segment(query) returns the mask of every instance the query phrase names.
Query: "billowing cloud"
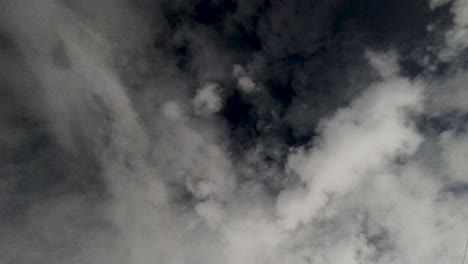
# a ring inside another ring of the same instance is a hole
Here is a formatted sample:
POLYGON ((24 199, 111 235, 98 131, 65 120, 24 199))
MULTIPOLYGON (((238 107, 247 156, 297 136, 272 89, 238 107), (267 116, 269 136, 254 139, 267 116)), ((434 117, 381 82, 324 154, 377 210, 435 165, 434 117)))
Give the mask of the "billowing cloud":
MULTIPOLYGON (((279 212, 284 221, 286 228, 296 228, 298 224, 306 224, 315 218, 317 213, 327 202, 329 196, 345 194, 359 185, 360 179, 368 174, 385 168, 401 155, 411 155, 416 151, 422 139, 411 125, 407 111, 413 112, 421 111, 423 98, 421 85, 411 83, 407 80, 399 78, 393 78, 374 85, 347 108, 338 110, 329 120, 324 120, 319 126, 320 138, 311 151, 298 150, 298 153, 289 157, 289 168, 298 174, 306 185, 305 189, 283 192, 279 198, 279 212)), ((384 77, 388 74, 385 70, 384 77)))
POLYGON ((246 93, 250 93, 253 92, 258 89, 258 88, 255 83, 244 68, 237 64, 233 66, 233 77, 237 78, 237 87, 242 91, 246 93))
POLYGON ((462 260, 468 225, 466 161, 468 157, 466 66, 466 2, 461 0, 404 2, 397 6, 387 1, 329 1, 325 2, 283 1, 159 1, 137 1, 43 0, 0 2, 0 213, 0 255, 5 263, 97 263, 101 264, 198 263, 275 264, 378 263, 453 263, 462 260))
POLYGON ((222 106, 222 99, 220 93, 220 88, 217 84, 209 83, 198 90, 196 95, 194 99, 193 98, 193 103, 198 112, 205 112, 212 113, 216 112, 220 110, 222 106))

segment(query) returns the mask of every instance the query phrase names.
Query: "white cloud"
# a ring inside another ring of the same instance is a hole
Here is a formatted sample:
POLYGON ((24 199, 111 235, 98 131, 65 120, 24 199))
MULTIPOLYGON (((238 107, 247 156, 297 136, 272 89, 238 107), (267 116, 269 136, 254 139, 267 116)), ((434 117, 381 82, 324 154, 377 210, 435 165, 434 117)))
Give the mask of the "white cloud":
POLYGON ((457 0, 453 2, 453 4, 452 9, 451 9, 455 16, 454 18, 454 22, 459 26, 463 27, 468 25, 468 1, 464 0, 457 0))
POLYGON ((366 53, 366 57, 373 68, 380 74, 382 78, 387 79, 392 77, 396 77, 400 70, 398 63, 398 55, 394 52, 383 53, 379 53, 372 51, 368 50, 366 53))
POLYGON ((233 67, 233 74, 232 72, 233 77, 237 79, 237 87, 242 91, 245 93, 251 93, 259 89, 258 88, 258 87, 252 79, 251 74, 243 67, 241 65, 235 64, 233 67))
POLYGON ((347 108, 339 110, 334 116, 327 120, 322 121, 319 130, 321 136, 319 141, 315 142, 315 147, 310 150, 301 150, 289 157, 289 168, 299 174, 306 185, 306 189, 288 190, 281 194, 278 201, 278 211, 286 228, 291 229, 297 228, 299 224, 307 224, 316 217, 320 209, 326 205, 329 195, 337 194, 342 195, 355 188, 364 176, 376 170, 383 170, 396 158, 401 155, 411 155, 416 151, 422 139, 412 125, 408 115, 409 111, 421 111, 423 102, 422 87, 418 84, 402 78, 397 78, 376 84, 357 99, 347 108))
POLYGON ((220 86, 214 83, 208 83, 202 87, 198 89, 197 93, 193 101, 194 106, 197 112, 202 113, 213 113, 217 112, 221 109, 222 105, 222 99, 220 94, 221 88, 220 86))
POLYGON ((468 32, 466 27, 468 26, 468 1, 464 0, 453 0, 455 1, 447 0, 441 0, 439 1, 431 1, 431 7, 435 8, 448 3, 451 2, 451 12, 453 15, 453 20, 454 24, 453 27, 446 31, 445 34, 446 43, 439 52, 438 56, 439 60, 445 62, 449 62, 457 58, 458 54, 462 52, 468 45, 468 32))
POLYGON ((255 84, 250 77, 246 76, 243 76, 238 79, 238 83, 237 84, 239 88, 243 91, 247 93, 250 93, 256 90, 257 88, 255 84))

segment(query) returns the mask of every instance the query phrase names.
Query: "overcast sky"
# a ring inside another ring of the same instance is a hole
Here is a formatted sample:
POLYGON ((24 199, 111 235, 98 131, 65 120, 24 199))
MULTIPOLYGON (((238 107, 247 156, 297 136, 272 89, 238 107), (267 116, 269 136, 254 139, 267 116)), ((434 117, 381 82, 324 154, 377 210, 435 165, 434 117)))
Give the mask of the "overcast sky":
POLYGON ((71 0, 0 0, 0 263, 11 264, 421 264, 462 263, 468 235, 468 0, 71 0))

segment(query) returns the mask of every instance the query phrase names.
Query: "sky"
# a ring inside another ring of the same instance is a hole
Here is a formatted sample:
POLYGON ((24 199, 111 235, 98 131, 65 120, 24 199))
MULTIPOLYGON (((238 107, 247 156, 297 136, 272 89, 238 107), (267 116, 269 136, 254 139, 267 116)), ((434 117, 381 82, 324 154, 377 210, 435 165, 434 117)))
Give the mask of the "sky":
POLYGON ((6 264, 334 264, 431 264, 462 263, 468 238, 468 5, 468 0, 190 0, 0 0, 0 260, 6 264))

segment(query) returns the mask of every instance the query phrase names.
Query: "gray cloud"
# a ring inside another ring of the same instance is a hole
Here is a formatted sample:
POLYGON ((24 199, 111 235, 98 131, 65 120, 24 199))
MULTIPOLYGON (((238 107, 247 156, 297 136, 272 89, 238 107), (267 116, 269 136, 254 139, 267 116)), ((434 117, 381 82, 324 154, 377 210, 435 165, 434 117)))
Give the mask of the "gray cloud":
MULTIPOLYGON (((453 22, 433 29, 433 40, 430 34, 414 42, 427 44, 426 52, 407 53, 411 44, 385 40, 375 44, 378 35, 365 19, 354 18, 368 7, 356 0, 349 6, 341 1, 306 3, 298 1, 128 1, 43 1, 4 1, 0 3, 0 104, 0 177, 0 255, 6 263, 318 263, 451 263, 462 260, 467 228, 467 178, 466 89, 464 1, 426 1, 423 7, 434 14, 445 7, 453 22), (408 61, 424 69, 411 70, 408 61)), ((407 32, 395 25, 395 33, 388 29, 387 35, 407 32)))

